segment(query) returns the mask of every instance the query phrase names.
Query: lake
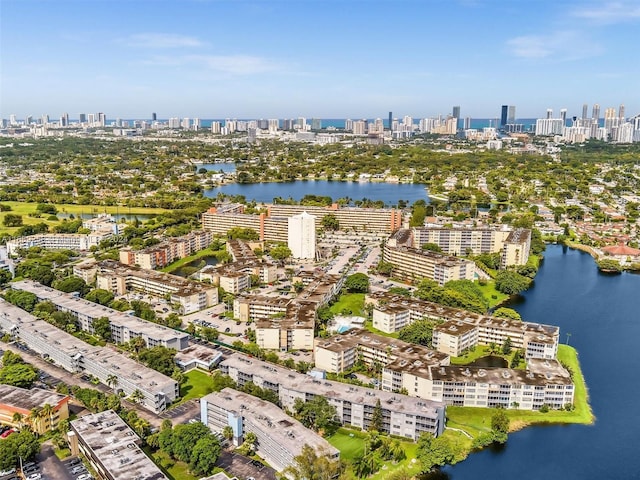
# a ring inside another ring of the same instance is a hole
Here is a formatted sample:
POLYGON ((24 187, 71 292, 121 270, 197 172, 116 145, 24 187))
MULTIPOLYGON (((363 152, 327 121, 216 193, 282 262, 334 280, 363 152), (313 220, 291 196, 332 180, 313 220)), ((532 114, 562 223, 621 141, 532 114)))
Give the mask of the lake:
POLYGON ((637 452, 640 441, 640 415, 636 409, 640 395, 640 375, 638 369, 640 362, 640 275, 631 274, 609 275, 599 273, 589 254, 552 244, 547 250, 533 287, 510 306, 518 311, 524 320, 559 325, 563 344, 567 341, 577 348, 596 420, 593 426, 566 425, 531 427, 510 435, 505 448, 471 454, 463 463, 443 469, 444 475, 433 475, 433 479, 474 480, 481 478, 531 480, 640 479, 640 457, 637 452))
POLYGON ((295 200, 299 200, 308 194, 312 194, 324 196, 329 196, 335 200, 347 197, 356 200, 368 199, 373 200, 381 200, 388 206, 396 205, 399 200, 404 200, 411 204, 417 200, 422 199, 429 203, 427 192, 424 184, 402 184, 375 182, 350 182, 319 180, 310 180, 306 181, 299 181, 274 183, 230 184, 206 190, 203 194, 208 197, 214 197, 221 192, 228 195, 244 195, 248 201, 254 200, 260 203, 272 203, 275 197, 291 198, 295 200))

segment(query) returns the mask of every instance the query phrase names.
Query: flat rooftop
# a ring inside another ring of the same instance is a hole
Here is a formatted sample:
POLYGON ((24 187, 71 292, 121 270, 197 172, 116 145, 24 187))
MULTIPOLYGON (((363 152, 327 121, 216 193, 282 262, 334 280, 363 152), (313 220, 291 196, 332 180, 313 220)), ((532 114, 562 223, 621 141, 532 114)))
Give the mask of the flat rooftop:
POLYGON ((395 393, 367 388, 329 380, 319 380, 307 375, 277 365, 262 361, 239 354, 235 354, 221 362, 221 366, 230 367, 248 374, 253 374, 273 384, 279 385, 286 389, 323 396, 327 398, 359 404, 374 406, 379 398, 382 408, 403 413, 435 418, 439 409, 444 408, 444 403, 436 401, 427 400, 395 393))
POLYGON ((533 370, 530 362, 528 370, 519 370, 503 368, 483 368, 467 366, 449 366, 430 369, 433 381, 454 382, 470 382, 497 385, 503 384, 544 386, 550 384, 573 385, 569 373, 556 362, 547 360, 548 366, 543 363, 534 362, 533 370))
POLYGON ((175 361, 183 364, 187 364, 196 361, 208 364, 212 364, 222 357, 222 353, 218 350, 202 344, 193 344, 188 347, 176 353, 175 357, 175 361))
POLYGON ((323 451, 332 456, 339 456, 339 451, 329 444, 326 440, 291 417, 273 403, 262 400, 254 396, 227 387, 222 391, 205 396, 202 401, 206 401, 243 417, 249 418, 253 424, 259 425, 260 429, 270 437, 276 444, 284 446, 287 450, 295 455, 299 454, 305 443, 318 451, 323 451))
POLYGON ((11 284, 12 288, 33 293, 40 299, 50 301, 59 308, 68 311, 93 319, 108 317, 111 324, 126 328, 130 331, 145 335, 156 340, 165 341, 186 338, 188 334, 174 330, 165 326, 146 321, 138 317, 121 312, 99 304, 85 300, 72 293, 65 293, 30 280, 22 280, 11 284))
POLYGON ((117 480, 167 480, 167 478, 154 463, 146 456, 137 443, 140 439, 134 431, 111 409, 100 413, 87 415, 71 422, 71 426, 78 436, 81 442, 92 450, 95 456, 109 473, 117 480))
POLYGON ((28 415, 33 408, 42 407, 46 404, 55 407, 69 399, 70 396, 58 394, 52 391, 36 388, 28 389, 2 384, 0 384, 0 406, 6 406, 13 410, 19 410, 28 415))

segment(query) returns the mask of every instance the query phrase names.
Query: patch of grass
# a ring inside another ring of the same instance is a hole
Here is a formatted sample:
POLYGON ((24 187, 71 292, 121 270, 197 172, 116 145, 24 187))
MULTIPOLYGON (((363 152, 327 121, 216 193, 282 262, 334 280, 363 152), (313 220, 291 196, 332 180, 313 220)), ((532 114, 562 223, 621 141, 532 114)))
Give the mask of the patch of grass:
POLYGON ((326 439, 330 444, 339 450, 341 459, 348 461, 352 461, 359 455, 363 454, 365 442, 366 433, 355 430, 340 428, 337 432, 326 439))
POLYGON ((197 480, 202 477, 199 475, 194 475, 190 472, 187 464, 183 462, 172 460, 165 452, 159 451, 155 451, 146 445, 143 450, 154 462, 167 477, 171 480, 197 480))
POLYGON ((209 374, 200 370, 194 369, 184 373, 185 381, 181 384, 180 389, 181 401, 173 405, 174 406, 195 398, 200 398, 212 392, 213 392, 213 383, 209 374))
POLYGON ((473 351, 467 351, 464 355, 457 357, 451 357, 450 361, 452 365, 465 365, 470 363, 482 357, 489 355, 489 346, 481 346, 477 345, 473 351))
POLYGON ((364 328, 370 332, 378 335, 390 338, 398 338, 400 333, 396 332, 390 333, 384 332, 373 327, 372 321, 368 320, 364 322, 364 328))
MULTIPOLYGON (((192 255, 178 260, 160 270, 162 272, 166 273, 170 273, 195 260, 208 256, 215 256, 219 254, 220 250, 214 250, 210 248, 208 248, 199 251, 192 255)), ((222 250, 223 253, 226 250, 222 250)))
POLYGON ((345 313, 348 315, 364 316, 364 302, 365 294, 361 293, 347 293, 341 295, 338 300, 338 301, 331 305, 330 310, 334 315, 341 315, 345 313))
POLYGON ((488 302, 490 307, 494 307, 500 305, 509 298, 509 295, 500 292, 495 289, 495 281, 488 281, 483 285, 477 284, 487 302, 488 302))
POLYGON ((61 460, 66 458, 70 456, 71 454, 70 449, 68 448, 61 449, 57 448, 53 448, 54 452, 57 457, 61 460))

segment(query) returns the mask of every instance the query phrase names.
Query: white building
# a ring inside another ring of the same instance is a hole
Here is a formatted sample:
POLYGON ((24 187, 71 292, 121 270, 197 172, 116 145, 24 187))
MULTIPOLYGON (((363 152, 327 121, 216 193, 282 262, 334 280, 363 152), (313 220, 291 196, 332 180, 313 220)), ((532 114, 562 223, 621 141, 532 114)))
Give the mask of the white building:
POLYGON ((316 217, 305 212, 288 218, 288 245, 294 258, 301 259, 315 259, 316 250, 316 236, 315 223, 316 217))

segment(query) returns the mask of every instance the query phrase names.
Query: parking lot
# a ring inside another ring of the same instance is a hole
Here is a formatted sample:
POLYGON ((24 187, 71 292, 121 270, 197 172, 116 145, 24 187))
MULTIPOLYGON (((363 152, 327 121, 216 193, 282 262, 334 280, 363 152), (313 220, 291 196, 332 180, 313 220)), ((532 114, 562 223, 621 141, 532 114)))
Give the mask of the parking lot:
POLYGON ((192 419, 200 420, 200 405, 198 400, 194 399, 163 412, 160 416, 171 420, 174 425, 177 424, 186 423, 192 419))
POLYGON ((229 452, 223 451, 220 456, 216 465, 236 476, 241 480, 245 480, 250 477, 260 480, 276 480, 276 472, 271 468, 265 466, 259 462, 243 456, 229 452))

